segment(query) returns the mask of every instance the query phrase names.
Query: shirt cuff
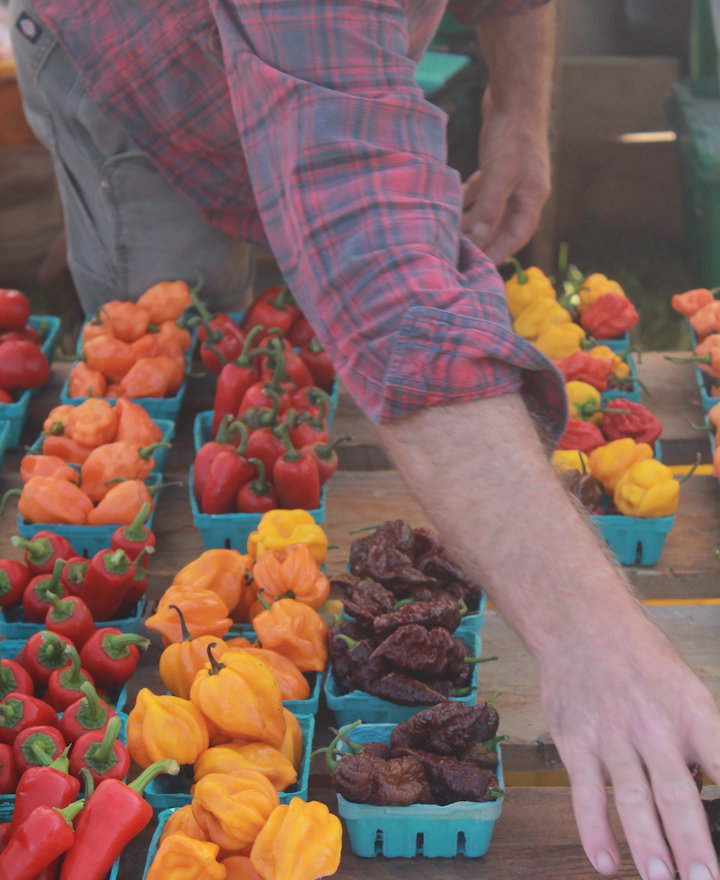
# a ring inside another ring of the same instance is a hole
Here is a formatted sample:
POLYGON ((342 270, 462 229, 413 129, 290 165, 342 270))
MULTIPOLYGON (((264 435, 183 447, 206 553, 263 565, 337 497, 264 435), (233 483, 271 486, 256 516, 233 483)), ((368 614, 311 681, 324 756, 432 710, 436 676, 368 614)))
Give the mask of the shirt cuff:
POLYGON ((478 25, 482 20, 504 18, 530 9, 544 5, 550 0, 448 0, 447 11, 461 24, 468 26, 478 25))

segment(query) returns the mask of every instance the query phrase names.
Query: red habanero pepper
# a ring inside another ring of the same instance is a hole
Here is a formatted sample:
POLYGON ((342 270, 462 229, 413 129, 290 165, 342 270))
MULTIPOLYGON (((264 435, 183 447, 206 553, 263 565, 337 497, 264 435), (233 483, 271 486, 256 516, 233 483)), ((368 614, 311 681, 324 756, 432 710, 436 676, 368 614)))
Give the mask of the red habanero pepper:
POLYGON ((597 390, 604 393, 607 389, 608 379, 612 375, 614 363, 612 359, 603 359, 594 357, 587 352, 581 351, 573 354, 565 360, 554 362, 566 381, 581 381, 589 384, 597 390))
POLYGON ((27 728, 42 725, 59 727, 59 720, 57 714, 48 703, 35 697, 15 692, 0 702, 0 743, 13 744, 18 734, 27 728))
POLYGON ((89 607, 95 621, 109 621, 122 604, 134 572, 132 563, 125 551, 121 549, 115 550, 109 549, 97 552, 92 558, 79 595, 89 607))
POLYGON ((292 299, 288 285, 284 283, 277 290, 277 295, 272 298, 265 292, 267 299, 262 295, 250 306, 247 327, 261 326, 266 330, 277 328, 285 334, 290 328, 300 313, 299 309, 295 306, 291 305, 292 299))
POLYGON ((121 720, 116 716, 109 721, 105 731, 92 731, 85 733, 76 741, 70 756, 70 774, 78 778, 83 767, 87 767, 92 776, 93 782, 97 785, 105 779, 111 778, 122 780, 127 776, 130 766, 130 758, 127 748, 117 740, 121 727, 121 720))
POLYGON ((84 601, 78 596, 68 596, 61 600, 51 593, 47 593, 47 598, 51 606, 46 615, 45 622, 46 630, 62 635, 71 640, 79 651, 97 629, 93 620, 90 610, 84 601))
POLYGON ((34 684, 29 674, 18 662, 8 659, 3 659, 0 662, 0 700, 2 700, 10 694, 16 692, 20 692, 34 697, 35 689, 34 684))
POLYGON ((58 759, 66 749, 66 743, 59 729, 49 725, 39 725, 26 728, 18 734, 13 743, 13 750, 17 766, 21 774, 33 766, 48 766, 58 759))
POLYGON ((120 688, 132 677, 138 664, 140 650, 146 651, 150 645, 150 640, 137 634, 123 633, 117 628, 108 627, 97 631, 81 650, 80 658, 83 666, 94 678, 97 686, 109 690, 120 688))
POLYGON ((586 454, 601 446, 606 445, 607 441, 598 427, 590 422, 572 418, 568 420, 566 429, 558 443, 558 448, 564 450, 578 450, 586 454))
POLYGON ((0 744, 0 795, 16 794, 15 793, 20 777, 12 746, 5 744, 0 744))
POLYGON ((238 491, 243 484, 252 478, 254 470, 245 457, 233 450, 224 450, 219 453, 213 462, 209 471, 200 502, 200 508, 202 513, 213 515, 220 515, 234 512, 234 506, 238 491))
POLYGON ((219 453, 225 450, 231 450, 235 448, 232 436, 235 429, 241 436, 241 446, 247 441, 248 428, 243 423, 239 422, 232 423, 234 416, 226 416, 221 422, 219 429, 213 439, 204 444, 197 453, 193 466, 194 483, 197 501, 200 503, 209 472, 213 462, 219 453))
POLYGON ((2 559, 0 563, 0 607, 9 607, 21 603, 23 593, 28 584, 31 577, 31 573, 28 567, 17 561, 2 559))
POLYGON ((25 646, 22 663, 30 675, 36 687, 41 688, 47 686, 51 674, 54 670, 62 668, 68 663, 64 652, 67 646, 74 647, 73 643, 68 639, 49 631, 42 631, 30 637, 25 646))
MULTIPOLYGON (((111 540, 111 550, 123 549, 130 560, 134 562, 144 548, 148 546, 155 548, 156 544, 156 538, 153 532, 144 526, 152 510, 152 504, 144 503, 133 522, 128 526, 121 526, 114 533, 111 540)), ((144 558, 147 566, 147 554, 144 558)))
POLYGON ((614 338, 623 334, 636 325, 639 319, 638 313, 632 303, 626 297, 613 293, 606 293, 594 301, 583 313, 580 320, 583 328, 597 340, 605 340, 614 338))
POLYGON ((147 590, 147 582, 146 559, 155 551, 153 547, 147 546, 141 552, 133 563, 134 573, 122 603, 117 613, 118 618, 124 618, 129 616, 135 611, 137 604, 143 597, 147 590))
POLYGON ((266 472, 262 460, 254 458, 248 460, 257 470, 258 475, 257 479, 245 484, 239 489, 236 502, 237 511, 241 513, 250 513, 261 514, 277 508, 279 504, 278 498, 274 488, 266 479, 266 472))
POLYGON ((218 378, 214 402, 211 436, 215 437, 224 419, 228 416, 235 417, 238 412, 244 396, 247 389, 259 380, 259 372, 254 360, 255 354, 250 352, 250 348, 263 328, 255 327, 250 330, 246 338, 241 352, 237 360, 229 362, 222 368, 218 378))
POLYGON ((286 425, 281 425, 279 430, 287 452, 276 461, 273 473, 273 480, 281 505, 288 509, 297 509, 316 510, 320 504, 320 480, 317 466, 312 455, 306 451, 296 450, 292 446, 286 425))
POLYGON ((77 595, 81 591, 89 565, 88 560, 82 557, 75 556, 67 560, 63 569, 60 580, 70 595, 77 595))
POLYGON ((302 348, 308 345, 315 336, 315 332, 310 323, 304 315, 301 315, 294 323, 286 334, 287 339, 295 348, 302 348))
POLYGON ((335 448, 339 443, 352 440, 354 438, 349 435, 343 435, 330 443, 322 443, 318 442, 312 443, 304 447, 313 457, 317 466, 320 480, 321 488, 337 470, 339 462, 335 448))
POLYGON ((290 436, 294 446, 300 448, 315 442, 327 443, 329 439, 327 427, 327 413, 330 403, 330 397, 324 392, 319 390, 315 392, 319 404, 319 412, 315 417, 310 414, 301 414, 294 426, 290 428, 290 436))
POLYGON ((34 578, 30 581, 23 594, 22 605, 26 622, 44 623, 47 612, 51 606, 47 596, 52 593, 58 598, 63 598, 68 594, 60 579, 66 562, 61 559, 56 559, 52 575, 41 575, 34 578))
POLYGON ((313 339, 310 343, 300 350, 299 356, 308 368, 312 376, 314 384, 329 393, 332 390, 335 379, 335 370, 329 357, 317 339, 313 339))
POLYGON ((68 756, 64 754, 48 766, 33 766, 22 774, 16 790, 15 805, 11 822, 13 831, 39 806, 43 806, 63 808, 74 802, 78 795, 80 788, 78 780, 68 774, 69 764, 68 756))
POLYGON ((91 731, 103 733, 110 721, 116 714, 106 701, 100 699, 95 689, 88 681, 81 686, 82 697, 70 705, 63 714, 59 726, 66 742, 70 744, 74 743, 84 734, 91 731))
POLYGON ((14 547, 25 550, 24 562, 34 576, 49 574, 53 572, 55 561, 60 558, 65 560, 78 555, 72 547, 64 538, 48 531, 41 531, 36 533, 32 540, 26 540, 18 536, 11 537, 11 542, 14 547))
POLYGON ((33 880, 62 855, 70 850, 74 844, 73 819, 84 809, 85 801, 80 800, 62 809, 52 807, 40 806, 17 828, 6 848, 0 855, 0 876, 17 880, 33 880))
POLYGON ((76 824, 75 842, 63 861, 60 880, 103 880, 123 850, 149 823, 153 816, 152 807, 142 798, 142 791, 160 773, 179 774, 179 764, 170 758, 150 766, 129 785, 115 779, 105 779, 98 785, 76 824))
POLYGON ((81 663, 79 655, 76 649, 71 646, 65 649, 66 666, 51 673, 45 699, 57 712, 61 713, 80 698, 82 685, 87 681, 94 685, 94 681, 90 674, 81 668, 81 663))
POLYGON ((604 436, 610 441, 630 437, 637 443, 646 443, 652 446, 662 433, 662 426, 658 419, 645 407, 640 404, 622 398, 618 398, 608 403, 601 427, 604 436), (612 412, 615 410, 624 410, 630 412, 625 414, 612 412))

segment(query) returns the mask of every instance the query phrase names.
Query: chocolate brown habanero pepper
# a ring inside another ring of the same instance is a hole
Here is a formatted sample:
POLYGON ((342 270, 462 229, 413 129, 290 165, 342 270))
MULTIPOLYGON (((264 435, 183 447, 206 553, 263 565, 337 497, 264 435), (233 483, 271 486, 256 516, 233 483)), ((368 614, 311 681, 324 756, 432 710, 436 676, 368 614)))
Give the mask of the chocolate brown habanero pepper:
POLYGON ((439 805, 446 805, 459 801, 481 802, 494 800, 503 796, 504 791, 498 787, 498 779, 491 770, 458 760, 453 756, 442 756, 413 749, 392 749, 391 758, 412 757, 423 765, 435 802, 439 805))
POLYGON ((404 748, 417 749, 441 755, 453 755, 459 758, 473 742, 486 742, 496 735, 499 722, 497 710, 488 702, 466 707, 463 703, 449 703, 434 706, 418 713, 411 718, 397 725, 391 735, 390 745, 392 750, 404 748))

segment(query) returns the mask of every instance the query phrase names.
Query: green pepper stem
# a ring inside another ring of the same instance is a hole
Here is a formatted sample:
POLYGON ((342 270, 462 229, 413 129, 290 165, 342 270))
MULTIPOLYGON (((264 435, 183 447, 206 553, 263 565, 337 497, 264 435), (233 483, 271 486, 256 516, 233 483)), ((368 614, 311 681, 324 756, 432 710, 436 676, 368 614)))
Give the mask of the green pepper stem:
MULTIPOLYGON (((151 503, 145 502, 141 507, 132 523, 123 530, 123 537, 127 540, 134 543, 139 543, 145 541, 149 530, 144 525, 150 514, 152 507, 151 503)), ((141 455, 143 450, 139 450, 141 455)), ((153 447, 146 447, 149 449, 153 447)))
POLYGON ((502 695, 502 692, 494 692, 490 698, 486 701, 486 705, 489 706, 493 706, 494 703, 497 698, 502 695))
POLYGON ((173 759, 166 759, 153 764, 145 770, 131 783, 127 787, 136 793, 141 795, 148 784, 155 778, 162 773, 166 773, 170 775, 177 776, 180 771, 180 766, 178 762, 173 759))
POLYGON ((409 597, 399 601, 393 605, 393 612, 396 611, 402 607, 415 603, 415 598, 409 597))
POLYGON ((257 479, 252 482, 250 488, 253 494, 261 496, 268 496, 272 490, 272 486, 267 481, 265 468, 263 462, 259 459, 255 458, 251 458, 247 461, 256 468, 258 474, 257 479))
POLYGON ((67 774, 69 770, 69 760, 68 756, 71 747, 69 746, 48 766, 51 768, 67 774))
POLYGON ((1 503, 0 504, 0 517, 1 519, 4 515, 7 502, 10 497, 21 497, 22 493, 22 489, 12 489, 7 491, 4 495, 1 503))
POLYGON ((358 643, 358 642, 345 634, 336 634, 334 637, 335 640, 341 640, 346 644, 348 648, 353 649, 358 643))
POLYGON ((247 335, 240 354, 236 361, 234 362, 237 367, 249 367, 253 358, 255 357, 255 353, 250 354, 250 348, 254 341, 264 329, 264 325, 258 325, 250 329, 247 335))
POLYGON ((458 603, 458 609, 461 617, 467 616, 468 609, 467 605, 463 599, 460 599, 458 603))
POLYGON ((80 774, 83 784, 83 792, 86 802, 94 792, 95 788, 95 784, 93 776, 88 767, 81 767, 80 774))
POLYGON ((289 462, 293 462, 301 460, 303 455, 301 451, 294 448, 290 439, 287 424, 280 424, 276 430, 276 432, 282 441, 285 447, 285 453, 283 456, 283 460, 289 462))
POLYGON ((484 657, 465 658, 463 662, 470 665, 474 664, 478 664, 482 663, 495 661, 499 660, 499 656, 495 655, 494 656, 484 657))
POLYGON ((220 423, 214 439, 214 442, 222 444, 226 444, 228 442, 228 438, 227 434, 230 423, 233 422, 233 418, 232 414, 227 414, 222 419, 220 423))
POLYGON ((155 553, 155 548, 149 545, 145 545, 133 562, 135 570, 132 581, 139 582, 146 578, 146 573, 143 565, 145 557, 146 557, 155 553))
POLYGON ((677 479, 677 482, 681 484, 685 482, 691 478, 701 463, 702 458, 701 453, 697 453, 696 460, 689 472, 685 475, 677 479))
POLYGON ((52 754, 49 755, 45 748, 41 746, 40 742, 35 741, 30 744, 30 749, 33 755, 37 760, 38 764, 41 766, 49 767, 53 761, 52 754))
POLYGON ((453 696, 459 698, 463 698, 470 695, 473 692, 477 690, 477 686, 472 686, 470 687, 454 689, 453 692, 453 696))
POLYGON ((261 605, 265 610, 270 610, 271 606, 265 599, 262 595, 262 591, 258 591, 256 595, 256 599, 261 605))
POLYGON ((108 723, 102 740, 94 751, 93 758, 100 763, 104 764, 109 762, 112 756, 115 744, 117 740, 121 727, 121 721, 117 716, 113 716, 108 723))
POLYGON ((352 530, 347 534, 352 535, 357 534, 366 531, 374 530, 380 527, 381 523, 362 527, 360 527, 352 530))
POLYGON ((339 762, 330 756, 337 750, 338 743, 354 729, 362 723, 361 719, 357 721, 341 730, 336 736, 328 748, 326 755, 326 763, 329 769, 332 773, 337 767, 339 762))
POLYGON ((493 750, 497 744, 510 738, 505 735, 498 735, 484 742, 483 746, 489 751, 493 750))
POLYGON ((174 605, 169 605, 168 607, 176 611, 179 617, 180 627, 181 627, 182 641, 193 641, 194 637, 190 633, 187 627, 182 610, 178 606, 174 605))
POLYGON ((515 270, 515 273, 517 277, 517 283, 523 285, 527 284, 529 280, 528 277, 517 259, 513 257, 509 257, 504 262, 511 264, 515 270))
POLYGON ((505 792, 503 789, 494 786, 488 790, 488 794, 492 800, 497 800, 505 796, 505 792))
POLYGON ((85 806, 85 799, 76 801, 64 808, 53 807, 54 810, 59 813, 71 828, 73 827, 73 821, 85 806))
POLYGON ((578 455, 582 473, 583 475, 587 475, 586 457, 582 451, 578 450, 578 455))
POLYGON ((156 449, 161 448, 171 448, 170 442, 160 441, 139 449, 138 454, 143 460, 148 461, 156 449))
POLYGON ((210 675, 217 675, 226 667, 215 658, 212 652, 212 648, 217 647, 217 643, 213 642, 207 646, 207 653, 211 666, 210 675))
POLYGON ((89 713, 92 718, 97 719, 104 710, 100 703, 97 692, 94 687, 89 681, 85 681, 80 688, 80 690, 88 704, 89 713))
POLYGON ((337 445, 343 442, 354 441, 354 436, 345 434, 340 436, 335 440, 329 443, 319 445, 315 447, 315 454, 324 461, 331 461, 337 445))

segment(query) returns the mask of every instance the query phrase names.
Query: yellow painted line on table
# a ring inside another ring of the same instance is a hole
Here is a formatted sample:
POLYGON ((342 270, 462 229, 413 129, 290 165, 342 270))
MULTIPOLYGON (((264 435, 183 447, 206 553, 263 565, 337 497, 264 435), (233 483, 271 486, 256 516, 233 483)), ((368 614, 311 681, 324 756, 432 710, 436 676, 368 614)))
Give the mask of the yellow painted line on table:
POLYGON ((705 599, 678 599, 656 600, 644 600, 640 603, 647 607, 668 607, 697 605, 698 606, 720 606, 720 598, 707 598, 705 599))
MULTIPOLYGON (((694 475, 699 476, 713 476, 713 466, 708 464, 697 466, 694 472, 694 475)), ((677 465, 669 467, 674 476, 681 476, 689 473, 693 466, 689 465, 677 465)))

